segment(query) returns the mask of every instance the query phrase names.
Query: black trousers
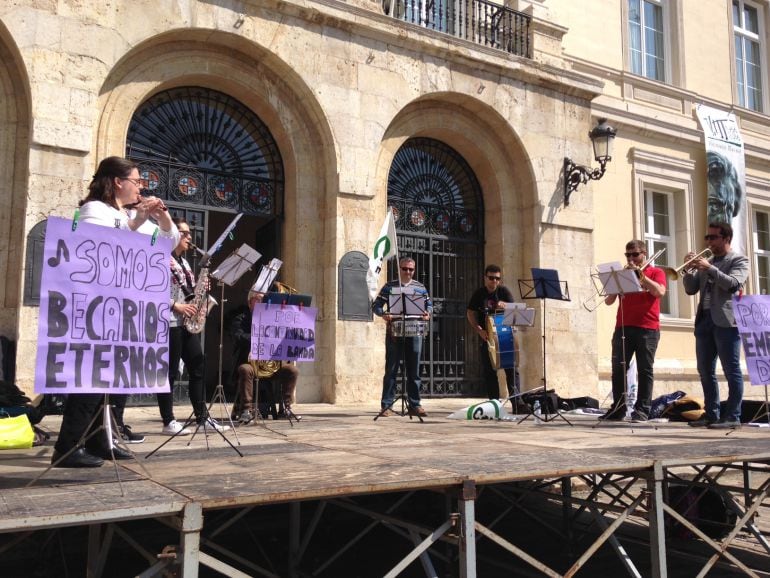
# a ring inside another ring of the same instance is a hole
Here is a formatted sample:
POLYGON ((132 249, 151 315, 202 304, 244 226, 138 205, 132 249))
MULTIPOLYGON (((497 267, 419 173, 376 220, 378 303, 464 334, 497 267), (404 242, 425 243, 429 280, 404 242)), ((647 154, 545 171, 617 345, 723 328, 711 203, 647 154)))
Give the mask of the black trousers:
MULTIPOLYGON (((98 429, 103 423, 103 417, 97 415, 103 408, 104 395, 98 394, 69 394, 65 403, 61 426, 55 447, 58 452, 65 453, 77 445, 80 440, 98 429), (90 428, 88 423, 97 416, 90 428)), ((85 443, 85 447, 94 453, 101 453, 108 448, 106 432, 100 432, 91 436, 85 443)), ((124 405, 126 396, 120 395, 109 398, 111 403, 123 397, 124 405)))
POLYGON ((200 335, 191 333, 183 327, 171 327, 169 338, 169 376, 170 392, 157 394, 157 402, 164 425, 166 425, 175 419, 173 407, 173 390, 178 372, 180 359, 184 361, 189 376, 189 396, 195 416, 197 421, 201 421, 207 416, 204 385, 204 369, 205 361, 200 342, 200 335))
POLYGON ((653 387, 653 366, 656 352, 660 337, 659 330, 629 326, 625 326, 621 332, 621 328, 616 328, 612 340, 612 373, 613 409, 624 405, 625 384, 624 375, 633 356, 636 356, 638 379, 637 396, 634 409, 649 417, 653 387), (623 343, 623 336, 625 336, 625 347, 623 343), (625 360, 623 353, 625 348, 625 360))

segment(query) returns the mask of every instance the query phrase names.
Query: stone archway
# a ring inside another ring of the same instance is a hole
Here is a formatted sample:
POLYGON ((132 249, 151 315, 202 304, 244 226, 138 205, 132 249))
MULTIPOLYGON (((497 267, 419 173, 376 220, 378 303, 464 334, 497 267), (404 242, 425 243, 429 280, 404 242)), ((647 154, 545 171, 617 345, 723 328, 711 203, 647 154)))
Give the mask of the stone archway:
POLYGON ((0 246, 5 248, 0 255, 0 334, 13 340, 17 339, 23 281, 24 239, 26 223, 27 202, 30 131, 30 92, 28 79, 18 50, 2 22, 0 24, 0 176, 0 246))

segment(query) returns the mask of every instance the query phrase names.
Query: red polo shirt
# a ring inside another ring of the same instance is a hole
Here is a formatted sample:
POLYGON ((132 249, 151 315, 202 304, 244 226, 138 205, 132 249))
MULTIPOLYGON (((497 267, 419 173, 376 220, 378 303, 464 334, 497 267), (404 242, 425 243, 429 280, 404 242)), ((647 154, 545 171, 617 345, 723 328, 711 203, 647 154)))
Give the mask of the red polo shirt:
MULTIPOLYGON (((650 329, 659 329, 660 299, 653 296, 647 291, 636 293, 629 293, 622 297, 616 320, 616 329, 622 325, 650 329), (621 319, 621 306, 623 315, 621 319)), ((666 288, 666 276, 662 269, 647 265, 643 271, 646 276, 666 288)))

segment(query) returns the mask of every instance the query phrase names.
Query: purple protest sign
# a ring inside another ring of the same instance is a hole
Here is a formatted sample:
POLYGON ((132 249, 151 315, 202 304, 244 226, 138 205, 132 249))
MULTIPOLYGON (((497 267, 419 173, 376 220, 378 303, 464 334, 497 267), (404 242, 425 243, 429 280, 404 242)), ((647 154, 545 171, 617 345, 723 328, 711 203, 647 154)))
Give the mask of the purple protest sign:
POLYGON ((170 294, 169 287, 171 240, 159 236, 153 246, 149 235, 81 222, 73 232, 71 220, 52 217, 47 220, 42 276, 36 370, 34 391, 39 394, 90 393, 130 394, 168 392, 168 353, 170 294))
POLYGON ((256 303, 252 313, 251 346, 251 359, 263 361, 271 360, 280 361, 298 361, 303 362, 315 360, 315 323, 317 312, 317 308, 288 305, 283 305, 256 303))
POLYGON ((738 299, 732 299, 733 310, 736 322, 740 335, 750 380, 753 385, 767 385, 770 381, 770 295, 746 295, 738 299))

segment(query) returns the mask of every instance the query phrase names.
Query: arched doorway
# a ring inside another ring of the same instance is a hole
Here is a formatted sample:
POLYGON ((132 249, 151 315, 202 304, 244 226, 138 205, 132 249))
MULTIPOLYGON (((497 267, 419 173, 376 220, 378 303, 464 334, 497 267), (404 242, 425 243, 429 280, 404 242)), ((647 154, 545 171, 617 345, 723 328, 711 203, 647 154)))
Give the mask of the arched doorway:
MULTIPOLYGON (((434 303, 434 313, 429 334, 426 338, 420 370, 424 396, 477 395, 481 392, 478 375, 478 346, 466 338, 466 306, 471 294, 480 282, 484 265, 483 201, 480 185, 468 163, 454 149, 440 141, 427 138, 413 138, 406 141, 395 155, 388 177, 388 203, 394 210, 400 255, 409 255, 416 260, 416 278, 427 287, 434 303)), ((396 278, 395 263, 389 264, 389 278, 396 278)))
MULTIPOLYGON (((166 201, 172 214, 184 217, 190 225, 194 244, 205 250, 218 238, 237 213, 243 214, 232 234, 212 260, 212 271, 225 258, 245 242, 263 255, 254 272, 243 275, 237 284, 225 288, 225 318, 229 311, 242 305, 261 262, 280 256, 281 218, 283 214, 284 182, 283 162, 275 140, 268 128, 250 109, 226 94, 204 87, 180 87, 158 93, 143 103, 132 117, 126 143, 126 156, 139 164, 143 188, 166 201)), ((217 377, 219 338, 228 341, 219 331, 219 309, 215 309, 206 323, 207 385, 227 384, 231 361, 225 355, 223 359, 223 376, 217 377)), ((187 257, 197 272, 198 253, 187 257)), ((216 298, 220 299, 220 287, 211 290, 216 298)))

